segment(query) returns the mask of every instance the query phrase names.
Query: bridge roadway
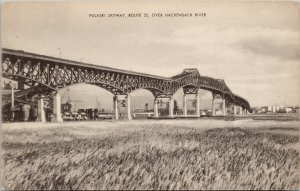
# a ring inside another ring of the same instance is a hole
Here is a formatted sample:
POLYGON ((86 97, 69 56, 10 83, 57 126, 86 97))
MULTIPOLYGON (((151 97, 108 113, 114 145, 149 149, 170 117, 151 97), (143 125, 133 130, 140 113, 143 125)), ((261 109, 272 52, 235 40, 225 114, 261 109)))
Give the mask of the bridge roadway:
POLYGON ((196 108, 196 116, 200 117, 200 105, 199 90, 202 89, 212 92, 213 97, 212 104, 212 111, 215 116, 215 99, 222 99, 222 106, 223 116, 227 115, 227 108, 231 107, 236 115, 238 109, 240 114, 250 112, 250 106, 247 100, 233 93, 223 80, 200 75, 199 71, 195 68, 191 68, 185 69, 182 73, 168 78, 159 76, 96 65, 42 55, 17 50, 7 49, 2 49, 2 77, 13 80, 18 82, 18 89, 22 90, 18 94, 22 100, 35 95, 40 95, 38 101, 38 120, 44 120, 43 106, 42 101, 44 96, 49 96, 53 98, 53 103, 54 121, 62 121, 60 109, 60 95, 56 92, 60 89, 76 84, 83 83, 95 85, 105 89, 114 95, 114 104, 115 118, 118 119, 118 113, 119 95, 125 95, 128 119, 131 119, 130 102, 130 93, 137 89, 148 89, 154 96, 154 117, 159 117, 158 108, 158 98, 168 98, 169 106, 169 117, 173 117, 174 100, 173 96, 178 89, 183 88, 184 93, 183 100, 183 116, 187 116, 187 110, 186 95, 191 94, 195 94, 196 108), (25 85, 30 88, 25 90, 25 85))

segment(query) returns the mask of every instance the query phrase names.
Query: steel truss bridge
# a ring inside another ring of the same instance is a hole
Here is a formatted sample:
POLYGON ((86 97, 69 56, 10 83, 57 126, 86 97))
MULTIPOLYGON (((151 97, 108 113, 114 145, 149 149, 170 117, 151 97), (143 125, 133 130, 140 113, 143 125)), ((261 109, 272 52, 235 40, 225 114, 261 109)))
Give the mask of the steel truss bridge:
POLYGON ((115 95, 128 95, 135 90, 140 89, 147 89, 154 95, 155 99, 160 98, 171 98, 178 89, 183 88, 185 94, 196 94, 200 88, 212 92, 213 99, 219 98, 224 100, 224 107, 232 105, 240 107, 244 110, 250 111, 250 106, 247 100, 233 93, 226 84, 224 80, 211 78, 212 77, 202 76, 197 69, 193 68, 184 69, 182 73, 168 78, 159 76, 112 68, 63 59, 42 55, 17 50, 7 49, 2 49, 2 77, 17 81, 20 87, 19 97, 29 96, 29 97, 40 94, 47 94, 51 95, 58 90, 76 84, 83 83, 95 85, 105 89, 115 95), (24 89, 25 85, 30 88, 24 89))

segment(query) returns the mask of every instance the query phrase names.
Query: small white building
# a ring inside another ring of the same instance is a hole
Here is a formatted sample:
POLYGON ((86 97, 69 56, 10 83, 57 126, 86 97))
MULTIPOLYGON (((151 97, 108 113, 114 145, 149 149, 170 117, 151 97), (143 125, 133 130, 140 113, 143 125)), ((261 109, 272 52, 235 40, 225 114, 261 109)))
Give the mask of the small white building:
POLYGON ((293 109, 290 107, 286 107, 285 109, 286 113, 291 113, 293 109))
POLYGON ((276 113, 276 106, 272 106, 272 111, 271 109, 272 113, 276 113))

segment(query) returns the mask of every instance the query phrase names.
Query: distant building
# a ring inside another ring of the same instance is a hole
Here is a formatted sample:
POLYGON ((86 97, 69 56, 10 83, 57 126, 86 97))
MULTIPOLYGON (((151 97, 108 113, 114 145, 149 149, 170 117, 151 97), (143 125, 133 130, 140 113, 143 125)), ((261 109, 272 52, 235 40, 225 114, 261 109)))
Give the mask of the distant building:
POLYGON ((262 113, 266 113, 271 110, 268 109, 271 107, 267 106, 262 106, 261 109, 262 113))
POLYGON ((149 106, 147 102, 145 105, 145 110, 143 111, 149 111, 149 106))
POLYGON ((255 113, 299 113, 299 106, 292 106, 294 107, 288 106, 278 106, 272 105, 274 106, 263 106, 259 108, 252 108, 254 114, 255 113))
POLYGON ((299 106, 295 106, 297 107, 293 108, 293 113, 299 113, 300 111, 299 106))
POLYGON ((78 109, 78 114, 83 114, 84 113, 85 115, 85 109, 78 109))
POLYGON ((279 113, 286 113, 286 111, 283 107, 282 109, 280 109, 276 112, 279 113))
POLYGON ((261 108, 257 107, 253 107, 255 108, 252 108, 252 112, 255 113, 261 113, 261 111, 262 113, 261 108))
POLYGON ((277 112, 280 108, 280 106, 277 106, 276 109, 277 112))
POLYGON ((272 110, 272 106, 266 106, 268 107, 267 112, 271 112, 272 110))
POLYGON ((62 113, 71 113, 72 104, 68 102, 64 103, 66 104, 61 104, 61 109, 62 113))
POLYGON ((276 106, 272 106, 272 113, 276 113, 276 106))
POLYGON ((293 110, 294 109, 290 107, 286 107, 285 109, 286 113, 291 113, 293 110))

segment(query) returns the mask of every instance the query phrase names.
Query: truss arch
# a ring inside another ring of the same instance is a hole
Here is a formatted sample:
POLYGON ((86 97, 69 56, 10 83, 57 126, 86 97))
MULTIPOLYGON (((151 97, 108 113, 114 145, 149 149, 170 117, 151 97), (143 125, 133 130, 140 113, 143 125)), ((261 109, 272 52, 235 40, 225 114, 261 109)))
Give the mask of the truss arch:
POLYGON ((95 65, 79 62, 30 53, 22 51, 7 49, 2 49, 2 76, 12 79, 25 81, 30 86, 34 86, 40 84, 47 89, 56 90, 69 86, 73 84, 82 83, 94 84, 107 90, 115 94, 128 94, 133 91, 141 88, 150 90, 154 95, 156 97, 170 97, 179 89, 189 85, 223 95, 230 101, 243 106, 247 109, 250 109, 249 101, 235 94, 229 89, 224 80, 216 79, 209 77, 200 75, 199 71, 195 68, 188 68, 183 70, 183 72, 172 77, 164 77, 112 68, 103 66, 95 65))

